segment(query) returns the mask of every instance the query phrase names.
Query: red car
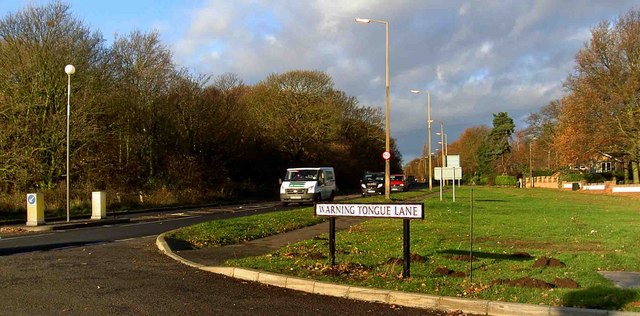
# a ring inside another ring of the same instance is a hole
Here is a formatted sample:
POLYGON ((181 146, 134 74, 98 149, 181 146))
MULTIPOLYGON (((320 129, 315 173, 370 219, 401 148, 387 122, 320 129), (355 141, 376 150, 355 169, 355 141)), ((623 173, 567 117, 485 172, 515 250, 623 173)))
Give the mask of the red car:
POLYGON ((403 192, 407 190, 407 184, 405 183, 405 179, 403 174, 394 174, 390 175, 390 189, 393 193, 395 191, 399 192, 403 192))

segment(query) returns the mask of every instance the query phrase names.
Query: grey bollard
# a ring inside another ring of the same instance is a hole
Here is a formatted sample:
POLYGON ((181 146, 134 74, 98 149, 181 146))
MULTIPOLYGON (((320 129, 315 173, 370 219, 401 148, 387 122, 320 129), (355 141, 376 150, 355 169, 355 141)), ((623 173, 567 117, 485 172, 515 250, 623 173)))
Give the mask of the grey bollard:
POLYGON ((92 193, 92 213, 91 220, 98 220, 106 218, 106 192, 102 191, 96 191, 92 193))

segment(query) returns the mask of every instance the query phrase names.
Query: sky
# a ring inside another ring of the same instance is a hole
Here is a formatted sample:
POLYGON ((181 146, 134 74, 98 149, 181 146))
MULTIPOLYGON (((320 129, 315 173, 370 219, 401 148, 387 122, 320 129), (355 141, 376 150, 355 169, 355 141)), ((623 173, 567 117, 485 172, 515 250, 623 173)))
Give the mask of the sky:
MULTIPOLYGON (((404 164, 422 155, 422 147, 427 141, 427 94, 411 94, 412 89, 429 91, 433 129, 432 152, 438 147, 436 133, 442 121, 450 144, 467 128, 482 125, 492 127, 493 113, 506 112, 514 119, 517 129, 526 127, 525 120, 528 115, 566 94, 562 84, 574 68, 575 55, 590 39, 590 30, 604 20, 613 21, 630 10, 640 10, 640 0, 484 0, 480 1, 430 0, 192 0, 67 0, 74 15, 94 31, 99 31, 109 45, 116 35, 126 35, 135 30, 159 32, 162 42, 173 51, 175 63, 195 74, 215 77, 228 72, 237 74, 246 84, 256 84, 270 74, 302 69, 324 71, 334 79, 335 88, 357 98, 362 106, 385 108, 385 26, 380 23, 361 24, 354 21, 357 17, 389 21, 390 135, 396 139, 404 164)), ((0 0, 0 18, 31 5, 44 5, 50 1, 30 0, 0 0)))

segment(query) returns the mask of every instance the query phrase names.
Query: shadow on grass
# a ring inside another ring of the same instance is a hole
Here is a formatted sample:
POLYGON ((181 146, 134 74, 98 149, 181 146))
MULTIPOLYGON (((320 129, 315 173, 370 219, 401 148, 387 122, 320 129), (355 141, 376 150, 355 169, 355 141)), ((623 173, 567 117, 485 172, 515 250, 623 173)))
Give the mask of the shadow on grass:
POLYGON ((636 300, 640 299, 639 291, 627 289, 622 289, 614 287, 596 286, 580 290, 572 291, 568 293, 564 296, 562 305, 574 307, 599 309, 618 310, 622 309, 627 304, 636 300))
POLYGON ((167 237, 165 237, 165 240, 170 248, 175 251, 190 250, 198 249, 195 246, 187 241, 179 239, 167 237))
MULTIPOLYGON (((495 253, 481 252, 473 252, 473 256, 476 258, 503 260, 522 261, 533 260, 533 257, 526 253, 499 254, 495 253)), ((436 253, 442 254, 446 254, 460 256, 469 256, 469 251, 461 250, 443 250, 436 253)))

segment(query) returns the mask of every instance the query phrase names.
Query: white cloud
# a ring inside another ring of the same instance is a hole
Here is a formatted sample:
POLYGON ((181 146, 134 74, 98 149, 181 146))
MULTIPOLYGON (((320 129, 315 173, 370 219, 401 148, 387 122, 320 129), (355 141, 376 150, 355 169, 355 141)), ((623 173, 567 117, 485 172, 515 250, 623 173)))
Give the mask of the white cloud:
POLYGON ((605 18, 618 15, 632 8, 632 1, 606 5, 589 2, 567 3, 550 0, 532 1, 446 1, 441 2, 364 0, 350 1, 319 0, 313 1, 234 1, 210 0, 193 12, 188 30, 176 45, 176 57, 195 71, 212 75, 233 71, 250 84, 262 79, 270 73, 299 69, 324 70, 332 76, 337 88, 357 97, 362 105, 385 107, 384 83, 384 27, 376 23, 365 25, 354 23, 354 17, 388 20, 390 28, 390 61, 392 116, 392 136, 397 138, 400 149, 405 158, 419 156, 426 133, 425 97, 409 94, 409 89, 431 90, 432 116, 445 120, 451 142, 466 128, 482 124, 491 126, 492 113, 506 111, 515 119, 536 111, 553 99, 563 96, 562 82, 571 70, 576 52, 590 36, 589 29, 605 18))

